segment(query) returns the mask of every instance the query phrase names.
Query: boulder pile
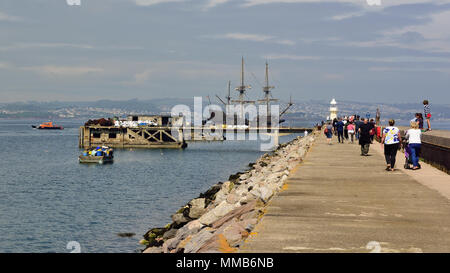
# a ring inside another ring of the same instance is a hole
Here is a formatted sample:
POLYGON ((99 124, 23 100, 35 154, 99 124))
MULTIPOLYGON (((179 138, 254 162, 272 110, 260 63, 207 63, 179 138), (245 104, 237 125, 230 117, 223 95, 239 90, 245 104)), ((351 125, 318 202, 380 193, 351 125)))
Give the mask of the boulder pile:
POLYGON ((190 201, 172 216, 172 222, 163 228, 153 228, 146 233, 140 243, 146 246, 144 253, 219 253, 235 252, 244 241, 248 237, 262 215, 265 207, 274 194, 281 190, 290 173, 302 160, 315 139, 316 133, 303 137, 298 137, 288 143, 282 144, 271 154, 266 153, 254 163, 249 164, 250 169, 243 173, 239 173, 230 176, 228 181, 218 183, 197 198, 190 201))

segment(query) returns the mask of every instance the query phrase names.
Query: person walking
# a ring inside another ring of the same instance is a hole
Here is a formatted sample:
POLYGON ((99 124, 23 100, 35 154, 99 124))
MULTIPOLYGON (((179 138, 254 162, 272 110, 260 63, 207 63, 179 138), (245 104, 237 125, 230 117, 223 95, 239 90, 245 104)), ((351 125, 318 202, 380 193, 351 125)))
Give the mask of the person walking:
POLYGON ((346 119, 345 117, 343 121, 344 125, 344 131, 343 135, 346 141, 348 141, 349 137, 348 132, 348 126, 349 122, 347 116, 346 119))
POLYGON ((392 119, 390 120, 389 121, 389 126, 383 129, 383 135, 381 143, 382 147, 384 144, 384 151, 385 159, 387 164, 386 171, 394 171, 395 164, 397 151, 399 148, 399 144, 401 141, 400 130, 396 127, 394 127, 395 123, 396 122, 392 119))
POLYGON ((336 125, 336 127, 338 138, 338 142, 340 143, 344 143, 344 135, 343 137, 344 129, 344 124, 342 120, 342 118, 340 118, 336 125))
POLYGON ((374 119, 370 119, 370 121, 369 121, 373 126, 372 130, 370 132, 370 136, 371 144, 373 144, 374 137, 376 132, 375 123, 374 119))
POLYGON ((413 170, 415 170, 420 169, 419 160, 419 156, 421 148, 421 135, 422 131, 420 130, 417 122, 411 122, 410 125, 411 129, 408 130, 404 138, 408 140, 408 141, 411 152, 411 156, 413 164, 413 170))
POLYGON ((359 144, 361 147, 361 156, 368 156, 368 154, 371 142, 370 137, 370 132, 373 127, 374 126, 368 122, 370 121, 366 118, 362 124, 360 125, 359 132, 360 133, 359 144))
POLYGON ((359 128, 362 123, 361 119, 360 121, 360 117, 358 114, 355 118, 355 134, 356 140, 359 140, 359 128))
POLYGON ((348 134, 350 137, 352 145, 354 143, 355 129, 355 124, 354 126, 353 122, 349 122, 349 123, 347 126, 348 134))
POLYGON ((427 121, 427 123, 428 129, 426 130, 430 131, 432 130, 431 127, 430 118, 431 120, 431 114, 430 109, 429 102, 428 100, 424 100, 423 102, 424 108, 424 115, 427 121))
POLYGON ((331 123, 332 122, 328 122, 324 130, 324 134, 325 134, 327 138, 327 142, 330 146, 331 144, 331 143, 333 132, 333 127, 331 123))
POLYGON ((334 119, 332 122, 333 128, 334 130, 333 131, 335 135, 337 135, 336 124, 337 126, 338 120, 339 119, 335 118, 334 119))

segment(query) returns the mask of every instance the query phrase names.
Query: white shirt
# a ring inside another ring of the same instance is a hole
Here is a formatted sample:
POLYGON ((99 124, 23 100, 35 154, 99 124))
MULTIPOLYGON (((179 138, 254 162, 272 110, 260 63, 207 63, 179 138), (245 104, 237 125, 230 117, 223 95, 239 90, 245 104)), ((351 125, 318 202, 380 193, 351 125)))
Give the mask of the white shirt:
POLYGON ((420 129, 409 129, 406 134, 406 138, 409 140, 409 144, 421 144, 421 133, 422 133, 420 129))
POLYGON ((384 144, 388 144, 387 145, 399 143, 399 129, 396 127, 390 126, 385 128, 384 128, 383 132, 385 136, 385 140, 384 144))

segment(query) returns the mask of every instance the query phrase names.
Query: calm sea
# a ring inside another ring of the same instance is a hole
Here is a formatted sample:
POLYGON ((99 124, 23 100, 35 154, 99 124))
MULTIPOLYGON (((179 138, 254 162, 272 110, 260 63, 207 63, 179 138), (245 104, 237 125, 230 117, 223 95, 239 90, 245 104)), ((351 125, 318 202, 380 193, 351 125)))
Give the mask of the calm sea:
MULTIPOLYGON (((78 163, 78 129, 82 121, 55 121, 66 128, 62 131, 45 131, 32 129, 30 125, 39 123, 43 121, 15 120, 0 120, 0 155, 1 159, 0 173, 0 252, 70 252, 66 247, 69 241, 76 241, 80 243, 82 252, 136 252, 140 247, 137 243, 148 229, 152 227, 163 226, 170 222, 170 215, 187 202, 219 181, 226 181, 230 174, 245 170, 248 163, 255 161, 262 154, 258 141, 233 141, 202 143, 190 143, 186 150, 146 150, 132 149, 116 150, 114 165, 84 165, 78 163), (132 238, 120 238, 116 233, 131 232, 137 235, 132 238)), ((281 142, 290 140, 297 135, 280 137, 281 142)))

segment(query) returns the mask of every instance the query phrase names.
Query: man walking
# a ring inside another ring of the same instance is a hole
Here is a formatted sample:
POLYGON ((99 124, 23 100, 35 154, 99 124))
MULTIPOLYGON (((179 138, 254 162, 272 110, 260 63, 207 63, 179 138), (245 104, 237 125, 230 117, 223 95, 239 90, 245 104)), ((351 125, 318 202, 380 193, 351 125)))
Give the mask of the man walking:
POLYGON ((374 127, 373 128, 373 124, 369 123, 369 120, 366 118, 365 120, 364 118, 364 123, 360 125, 359 132, 360 134, 359 143, 361 147, 361 156, 368 156, 369 149, 371 142, 370 136, 370 132, 374 127))
POLYGON ((339 118, 339 120, 336 125, 336 128, 338 136, 338 142, 340 143, 344 143, 344 123, 342 119, 343 118, 339 118))

